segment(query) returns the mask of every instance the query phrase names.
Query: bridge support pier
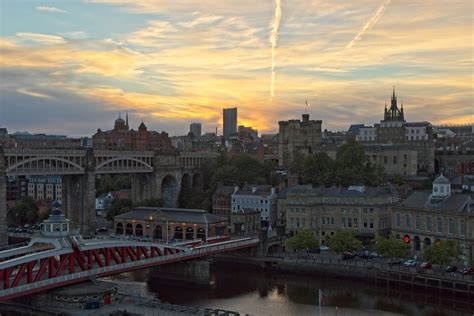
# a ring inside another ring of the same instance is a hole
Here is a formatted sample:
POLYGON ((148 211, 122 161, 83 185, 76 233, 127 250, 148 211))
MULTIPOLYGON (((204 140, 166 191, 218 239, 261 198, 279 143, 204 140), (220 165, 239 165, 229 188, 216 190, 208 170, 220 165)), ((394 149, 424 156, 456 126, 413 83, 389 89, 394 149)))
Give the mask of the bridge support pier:
POLYGON ((6 176, 5 172, 6 166, 4 154, 2 149, 0 147, 0 246, 4 246, 8 244, 7 225, 6 219, 7 215, 6 196, 6 176))
POLYGON ((155 177, 149 174, 131 174, 131 198, 134 203, 143 201, 149 199, 159 198, 159 192, 156 188, 156 184, 155 177))
POLYGON ((63 176, 63 209, 67 218, 71 219, 73 226, 80 229, 81 233, 88 234, 94 232, 96 227, 95 216, 95 174, 92 172, 88 172, 83 175, 79 175, 63 176))

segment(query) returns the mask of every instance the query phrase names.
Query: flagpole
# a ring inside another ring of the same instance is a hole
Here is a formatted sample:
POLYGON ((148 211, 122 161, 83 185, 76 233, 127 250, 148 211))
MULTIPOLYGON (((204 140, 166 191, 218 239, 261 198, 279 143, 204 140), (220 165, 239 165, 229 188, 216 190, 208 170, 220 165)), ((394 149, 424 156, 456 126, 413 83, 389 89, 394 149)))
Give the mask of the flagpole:
POLYGON ((321 289, 319 289, 319 297, 318 302, 319 300, 318 304, 319 302, 319 315, 321 316, 321 289))

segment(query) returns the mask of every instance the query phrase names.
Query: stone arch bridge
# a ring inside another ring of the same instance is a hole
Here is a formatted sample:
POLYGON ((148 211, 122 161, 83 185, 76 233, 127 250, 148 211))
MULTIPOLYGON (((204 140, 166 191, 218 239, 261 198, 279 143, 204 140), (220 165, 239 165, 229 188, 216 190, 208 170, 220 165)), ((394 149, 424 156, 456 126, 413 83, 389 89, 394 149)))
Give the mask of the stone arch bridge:
POLYGON ((178 197, 182 190, 202 190, 202 175, 200 171, 200 166, 207 161, 215 159, 218 155, 214 153, 164 153, 152 151, 114 151, 86 149, 79 150, 75 149, 0 149, 0 243, 6 243, 6 177, 12 176, 54 175, 63 177, 63 186, 62 203, 66 212, 66 216, 78 225, 82 232, 91 232, 94 228, 95 218, 95 180, 97 175, 112 174, 131 174, 131 198, 136 202, 151 198, 162 198, 166 207, 177 207, 178 197))

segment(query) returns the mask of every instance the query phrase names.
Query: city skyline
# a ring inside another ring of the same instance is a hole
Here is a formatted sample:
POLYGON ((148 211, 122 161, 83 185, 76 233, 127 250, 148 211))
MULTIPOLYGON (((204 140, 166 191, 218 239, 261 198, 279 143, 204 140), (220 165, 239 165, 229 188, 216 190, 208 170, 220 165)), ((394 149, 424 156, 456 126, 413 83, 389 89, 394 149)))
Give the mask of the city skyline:
POLYGON ((361 123, 371 125, 383 119, 384 102, 390 103, 392 85, 396 86, 399 101, 403 101, 407 121, 429 121, 434 124, 474 122, 472 82, 472 8, 467 1, 386 1, 330 2, 272 1, 257 3, 247 1, 231 2, 161 1, 101 0, 79 1, 15 1, 1 0, 0 74, 1 78, 0 124, 11 132, 27 130, 31 132, 85 136, 93 134, 97 129, 110 129, 119 112, 129 111, 131 127, 136 128, 143 117, 150 130, 168 131, 172 135, 184 135, 192 122, 202 122, 204 132, 222 131, 222 108, 239 107, 239 125, 251 126, 263 133, 278 132, 278 120, 299 119, 308 99, 310 118, 323 120, 323 129, 346 130, 350 124, 361 123))

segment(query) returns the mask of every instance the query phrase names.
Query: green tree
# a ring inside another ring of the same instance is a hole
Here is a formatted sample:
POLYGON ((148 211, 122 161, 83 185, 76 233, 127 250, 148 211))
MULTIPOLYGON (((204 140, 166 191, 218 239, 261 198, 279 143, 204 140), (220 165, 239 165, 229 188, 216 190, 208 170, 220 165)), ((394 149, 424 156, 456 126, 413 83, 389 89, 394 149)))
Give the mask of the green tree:
POLYGON ((129 175, 118 175, 106 174, 96 181, 96 196, 100 196, 101 194, 106 193, 113 191, 117 191, 123 189, 127 189, 131 188, 131 179, 129 175))
POLYGON ((305 157, 303 165, 303 171, 302 175, 303 183, 312 183, 313 186, 329 186, 333 183, 334 165, 334 161, 324 152, 319 152, 313 155, 309 155, 305 157))
POLYGON ((106 210, 106 219, 109 220, 113 220, 114 217, 121 214, 131 211, 133 208, 133 204, 131 200, 129 199, 116 199, 112 204, 110 208, 106 210))
POLYGON ((334 235, 329 238, 328 245, 331 250, 337 253, 341 253, 345 251, 356 251, 362 249, 362 243, 356 236, 356 232, 349 230, 338 230, 334 235))
POLYGON ((134 207, 140 207, 138 206, 149 207, 163 207, 163 200, 158 198, 151 198, 149 199, 145 199, 144 201, 135 203, 134 207))
POLYGON ((312 250, 317 248, 318 246, 315 235, 313 231, 304 229, 299 231, 293 236, 289 238, 285 241, 285 246, 286 246, 292 249, 299 250, 312 250))
POLYGON ((459 252, 459 246, 457 242, 449 240, 444 241, 438 241, 433 244, 429 246, 425 246, 423 250, 423 255, 424 259, 434 264, 449 264, 452 260, 458 256, 459 252))
POLYGON ((16 201, 15 207, 9 210, 7 214, 7 221, 8 225, 18 226, 22 226, 26 224, 33 224, 37 222, 39 218, 39 212, 34 199, 30 197, 24 197, 16 201))
POLYGON ((397 239, 392 237, 387 238, 382 236, 377 236, 375 239, 375 250, 380 254, 386 257, 395 258, 406 258, 409 254, 410 248, 409 244, 404 243, 401 239, 397 239))

